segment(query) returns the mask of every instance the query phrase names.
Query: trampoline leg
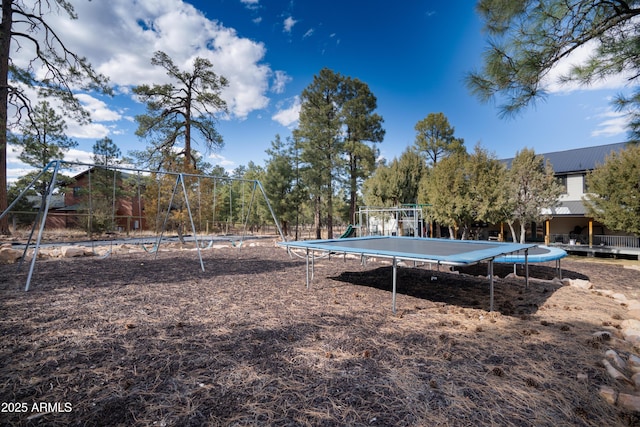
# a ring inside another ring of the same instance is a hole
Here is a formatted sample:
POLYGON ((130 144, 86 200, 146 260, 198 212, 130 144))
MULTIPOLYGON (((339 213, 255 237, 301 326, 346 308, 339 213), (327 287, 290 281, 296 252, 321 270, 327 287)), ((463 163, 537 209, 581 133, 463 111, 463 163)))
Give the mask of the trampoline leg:
POLYGON ((560 281, 561 279, 562 281, 561 261, 560 259, 559 259, 557 260, 556 261, 557 275, 560 281))
POLYGON ((315 251, 312 251, 311 260, 311 278, 313 281, 314 276, 315 264, 315 251))
POLYGON ((308 290, 310 286, 310 282, 309 263, 309 250, 307 247, 306 252, 306 287, 308 290))
POLYGON ((393 259, 393 268, 392 289, 392 310, 395 315, 396 313, 396 293, 397 271, 397 261, 395 257, 393 259))
POLYGON ((489 260, 489 271, 490 291, 490 307, 489 311, 491 312, 493 311, 494 301, 494 285, 493 264, 493 260, 489 260))
POLYGON ((529 283, 529 274, 528 255, 528 249, 525 249, 525 289, 528 289, 529 283))

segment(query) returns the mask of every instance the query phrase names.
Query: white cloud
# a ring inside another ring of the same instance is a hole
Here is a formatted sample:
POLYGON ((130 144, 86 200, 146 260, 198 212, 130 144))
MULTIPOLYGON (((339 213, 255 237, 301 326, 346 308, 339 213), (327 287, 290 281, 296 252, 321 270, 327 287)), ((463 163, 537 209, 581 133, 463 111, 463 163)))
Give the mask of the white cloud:
POLYGON ((577 65, 585 64, 588 59, 594 54, 598 46, 597 41, 593 40, 578 48, 567 57, 558 62, 543 79, 542 86, 550 93, 568 93, 579 90, 620 89, 627 86, 629 75, 625 73, 609 76, 604 79, 600 79, 593 82, 588 86, 581 85, 577 82, 561 83, 561 77, 569 75, 571 68, 577 65))
POLYGON ((298 21, 295 20, 290 16, 286 18, 283 23, 284 28, 283 31, 286 32, 291 32, 291 31, 293 27, 298 21))
POLYGON ((70 149, 64 156, 64 160, 71 162, 76 162, 92 164, 93 163, 93 152, 89 152, 84 150, 74 149, 70 149))
POLYGON ((274 75, 273 83, 271 87, 271 91, 279 94, 284 92, 286 84, 290 82, 293 79, 283 71, 277 70, 274 75))
POLYGON ((78 94, 77 97, 85 109, 91 114, 92 120, 99 121, 117 121, 122 119, 122 115, 119 113, 109 108, 105 102, 87 94, 78 94))
POLYGON ((228 169, 230 166, 234 166, 235 164, 234 162, 227 159, 223 156, 219 154, 215 153, 210 153, 207 158, 215 165, 219 165, 228 169))
POLYGON ((600 115, 596 118, 603 120, 598 123, 597 128, 591 132, 591 137, 611 137, 619 135, 624 135, 628 131, 629 121, 629 117, 624 113, 610 110, 600 115))
POLYGON ((79 124, 76 122, 71 121, 67 123, 67 135, 72 138, 91 139, 101 139, 109 135, 111 128, 101 123, 94 122, 86 124, 79 124))
MULTIPOLYGON (((215 72, 229 79, 229 87, 224 90, 223 97, 228 105, 231 117, 245 118, 251 111, 265 108, 269 101, 265 95, 269 87, 268 83, 271 72, 268 65, 262 64, 266 51, 263 44, 237 35, 236 31, 208 18, 191 5, 181 0, 114 0, 107 2, 76 2, 74 6, 79 18, 70 25, 66 16, 51 15, 50 21, 63 40, 68 41, 70 49, 88 58, 96 70, 109 77, 120 93, 127 92, 130 86, 168 82, 165 70, 151 65, 150 60, 154 52, 160 50, 168 54, 179 68, 188 70, 196 56, 207 58, 213 63, 215 72)), ((246 6, 258 6, 257 0, 243 0, 246 6)), ((24 65, 30 56, 23 56, 24 65)))
MULTIPOLYGON (((108 121, 113 122, 120 120, 123 117, 118 113, 112 110, 102 101, 89 95, 80 93, 76 95, 81 104, 90 114, 93 121, 87 124, 80 124, 71 118, 64 115, 64 110, 59 99, 55 98, 47 98, 46 100, 49 104, 63 119, 67 127, 66 135, 72 138, 103 138, 109 134, 109 128, 100 122, 108 121)), ((25 87, 24 92, 34 105, 46 99, 39 97, 38 93, 32 88, 25 87)), ((15 109, 11 108, 9 112, 10 120, 15 115, 15 109)), ((12 126, 11 130, 15 132, 20 132, 19 128, 12 126)))
POLYGON ((307 38, 313 35, 315 31, 312 27, 311 29, 310 29, 303 35, 303 39, 307 38))
MULTIPOLYGON (((10 167, 7 167, 7 181, 10 183, 14 183, 21 177, 31 172, 40 170, 22 162, 18 158, 18 156, 21 152, 20 148, 14 145, 8 144, 7 157, 7 163, 10 167)), ((70 162, 77 162, 89 164, 93 164, 93 153, 84 150, 76 149, 71 149, 65 153, 63 160, 70 162)))
POLYGON ((279 110, 277 113, 272 116, 273 120, 286 127, 292 127, 298 121, 301 107, 300 97, 295 96, 292 101, 291 105, 287 108, 279 110))

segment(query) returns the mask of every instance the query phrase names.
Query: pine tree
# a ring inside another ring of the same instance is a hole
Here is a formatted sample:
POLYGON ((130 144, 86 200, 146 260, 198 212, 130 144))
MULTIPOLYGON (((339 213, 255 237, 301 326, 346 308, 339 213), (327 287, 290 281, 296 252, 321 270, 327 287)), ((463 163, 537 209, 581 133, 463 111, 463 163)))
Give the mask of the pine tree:
MULTIPOLYGON (((41 101, 33 108, 32 119, 23 123, 19 126, 18 133, 9 134, 9 142, 22 150, 17 159, 39 170, 43 169, 53 160, 62 159, 67 151, 79 144, 66 135, 67 125, 63 118, 57 114, 47 101, 41 101)), ((49 186, 52 176, 52 172, 47 172, 40 177, 39 182, 35 184, 36 190, 43 198, 50 192, 49 186)))
MULTIPOLYGON (((7 152, 8 126, 18 124, 25 125, 25 121, 33 121, 33 100, 29 98, 28 89, 34 89, 46 97, 54 97, 61 101, 61 107, 65 114, 82 123, 90 120, 88 112, 84 109, 73 92, 79 90, 97 91, 108 94, 112 93, 107 78, 95 72, 86 59, 69 50, 65 43, 47 23, 46 17, 50 12, 63 11, 72 19, 77 19, 73 6, 68 0, 35 0, 31 2, 24 2, 20 0, 3 0, 1 4, 2 10, 2 17, 0 25, 0 213, 7 209, 7 152), (12 42, 23 52, 31 52, 31 59, 25 69, 20 67, 11 60, 12 42), (16 115, 10 120, 8 116, 9 106, 14 108, 16 115)), ((0 234, 9 234, 7 217, 0 219, 0 234)))
POLYGON ((213 65, 209 60, 197 57, 193 63, 193 70, 189 72, 180 70, 166 53, 157 51, 150 62, 165 69, 168 75, 177 84, 151 85, 136 86, 133 91, 147 107, 147 114, 135 116, 138 123, 137 135, 150 141, 151 145, 148 149, 132 153, 140 162, 158 170, 168 161, 175 158, 173 150, 180 141, 185 147, 177 154, 183 157, 183 172, 196 169, 197 157, 191 145, 197 134, 204 143, 205 151, 212 151, 223 146, 223 140, 216 128, 216 114, 226 112, 226 103, 220 96, 221 91, 228 83, 226 79, 213 71, 213 65))
POLYGON ((555 206, 562 191, 555 178, 552 165, 541 156, 535 154, 534 150, 525 148, 517 153, 507 174, 505 189, 508 200, 505 212, 509 212, 506 220, 511 230, 514 241, 525 242, 526 234, 526 228, 529 223, 542 221, 546 218, 542 213, 543 209, 548 209, 555 206), (520 224, 519 240, 514 229, 515 221, 520 224))
POLYGON ((590 215, 611 229, 634 234, 640 237, 640 146, 629 146, 618 153, 613 153, 607 157, 604 163, 596 167, 587 177, 588 196, 583 199, 590 215))
POLYGON ((443 113, 431 113, 425 118, 418 122, 415 126, 416 133, 415 146, 418 151, 424 155, 429 165, 435 165, 443 158, 458 152, 464 151, 464 141, 454 136, 455 130, 449 123, 449 121, 443 113))

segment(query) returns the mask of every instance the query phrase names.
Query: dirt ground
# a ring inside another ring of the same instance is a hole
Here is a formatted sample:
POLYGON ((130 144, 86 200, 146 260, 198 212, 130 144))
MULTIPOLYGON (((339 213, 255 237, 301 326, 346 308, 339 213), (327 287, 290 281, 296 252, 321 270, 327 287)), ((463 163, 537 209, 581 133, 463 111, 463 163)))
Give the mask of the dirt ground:
POLYGON ((546 264, 531 266, 532 279, 526 290, 522 278, 503 278, 513 271, 513 266, 496 265, 495 311, 489 312, 489 287, 483 265, 454 274, 429 269, 429 266, 401 267, 398 272, 397 314, 391 313, 391 266, 382 260, 371 260, 364 266, 357 260, 340 256, 317 260, 311 289, 305 289, 305 259, 290 256, 271 241, 241 247, 217 247, 201 251, 206 272, 202 272, 196 250, 159 251, 157 256, 140 250, 133 253, 115 252, 109 257, 38 260, 29 292, 23 291, 28 266, 0 265, 0 425, 245 426, 640 426, 640 414, 623 411, 607 403, 597 394, 603 384, 620 390, 630 386, 613 383, 601 363, 606 350, 613 347, 623 357, 634 351, 622 339, 598 340, 593 333, 604 330, 619 334, 620 322, 628 317, 626 307, 598 290, 612 290, 640 299, 639 270, 590 259, 563 260, 563 277, 589 279, 597 290, 584 290, 553 281, 554 269, 546 264))

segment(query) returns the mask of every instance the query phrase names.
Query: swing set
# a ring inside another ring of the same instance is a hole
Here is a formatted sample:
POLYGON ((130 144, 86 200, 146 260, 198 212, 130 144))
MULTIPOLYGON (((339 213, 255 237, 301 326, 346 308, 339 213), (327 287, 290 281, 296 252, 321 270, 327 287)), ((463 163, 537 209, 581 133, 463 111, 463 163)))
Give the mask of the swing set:
MULTIPOLYGON (((28 291, 41 244, 53 194, 58 186, 58 176, 61 169, 88 168, 87 186, 84 190, 84 201, 87 211, 87 226, 92 250, 95 254, 95 242, 93 232, 96 221, 96 205, 102 202, 104 208, 104 200, 96 200, 95 194, 98 183, 92 182, 92 175, 95 171, 104 170, 104 176, 110 179, 111 218, 107 228, 121 229, 116 214, 118 207, 118 176, 136 175, 137 218, 134 228, 141 229, 145 218, 143 214, 142 175, 153 176, 158 185, 157 204, 155 208, 156 224, 155 228, 157 235, 150 249, 144 245, 149 243, 149 239, 139 238, 118 239, 123 243, 139 243, 146 252, 156 254, 163 240, 168 241, 164 236, 173 213, 180 218, 179 230, 178 234, 181 241, 188 237, 195 242, 201 269, 206 271, 200 250, 212 246, 216 240, 230 241, 232 246, 240 248, 247 236, 247 230, 252 210, 257 209, 256 194, 259 190, 282 241, 286 240, 260 180, 171 172, 162 172, 116 166, 108 166, 58 160, 52 160, 0 215, 0 219, 8 215, 12 209, 39 181, 49 170, 51 175, 43 201, 40 205, 31 229, 19 264, 20 268, 30 246, 34 249, 24 291, 28 291), (217 237, 211 234, 207 243, 202 231, 202 224, 206 223, 205 230, 209 235, 209 220, 203 220, 203 191, 205 181, 213 184, 208 186, 212 189, 211 224, 212 232, 217 223, 221 230, 224 223, 225 236, 217 237), (238 215, 243 228, 239 235, 230 234, 234 226, 234 185, 239 186, 241 204, 238 215), (162 205, 163 188, 167 190, 171 184, 171 196, 165 211, 162 205), (192 236, 182 236, 182 227, 188 218, 192 236), (218 183, 229 186, 228 199, 220 194, 218 183), (221 209, 227 201, 229 205, 229 210, 224 219, 221 209), (189 190, 196 195, 195 206, 190 204, 189 190), (247 188, 251 189, 248 206, 246 202, 247 188), (199 227, 194 220, 194 209, 196 210, 199 227), (114 172, 111 180, 110 172, 114 172)), ((110 238, 110 250, 103 257, 108 257, 112 253, 116 238, 110 238)), ((104 199, 106 191, 103 178, 101 193, 97 199, 104 199)), ((127 236, 130 223, 127 222, 127 236)))

